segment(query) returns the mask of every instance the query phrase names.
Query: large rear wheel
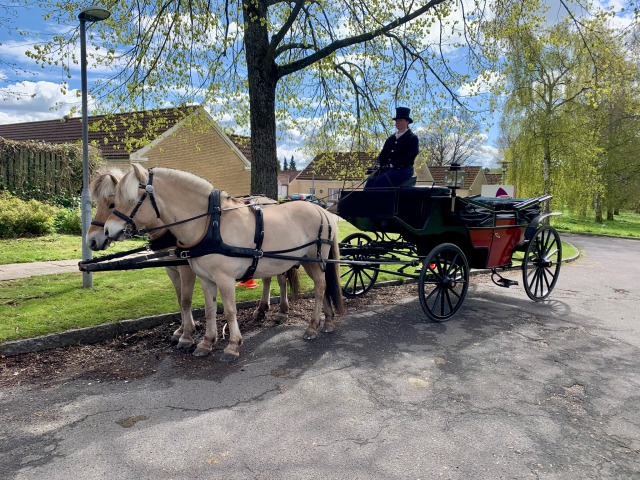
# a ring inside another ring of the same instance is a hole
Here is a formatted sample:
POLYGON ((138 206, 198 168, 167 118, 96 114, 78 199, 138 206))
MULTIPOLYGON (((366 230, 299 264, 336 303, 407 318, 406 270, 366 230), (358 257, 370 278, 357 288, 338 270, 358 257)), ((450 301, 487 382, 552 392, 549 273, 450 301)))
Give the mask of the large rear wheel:
MULTIPOLYGON (((364 294, 372 288, 378 276, 378 272, 375 265, 359 264, 346 264, 341 267, 341 276, 343 293, 346 297, 351 298, 364 294)), ((373 241, 368 235, 361 233, 354 233, 344 238, 340 244, 340 249, 343 254, 342 259, 352 261, 366 262, 370 257, 367 247, 373 241)))
POLYGON ((421 306, 428 317, 435 322, 442 322, 452 318, 462 305, 467 293, 469 282, 469 268, 467 260, 462 250, 454 244, 446 243, 436 247, 425 257, 419 279, 419 297, 421 306))
POLYGON ((526 249, 522 265, 524 287, 527 294, 533 301, 539 301, 547 297, 551 292, 555 285, 559 275, 562 258, 562 248, 560 238, 558 232, 551 226, 545 225, 538 229, 529 243, 526 249))

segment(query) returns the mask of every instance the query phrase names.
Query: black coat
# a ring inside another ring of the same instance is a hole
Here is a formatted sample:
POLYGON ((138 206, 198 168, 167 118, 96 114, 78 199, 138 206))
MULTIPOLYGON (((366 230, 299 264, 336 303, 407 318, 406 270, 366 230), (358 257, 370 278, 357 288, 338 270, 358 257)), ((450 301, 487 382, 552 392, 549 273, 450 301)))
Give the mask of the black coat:
POLYGON ((386 140, 381 152, 378 157, 378 164, 381 166, 392 166, 395 168, 399 168, 413 166, 415 159, 419 152, 419 141, 417 136, 409 128, 401 137, 396 139, 395 133, 386 140))

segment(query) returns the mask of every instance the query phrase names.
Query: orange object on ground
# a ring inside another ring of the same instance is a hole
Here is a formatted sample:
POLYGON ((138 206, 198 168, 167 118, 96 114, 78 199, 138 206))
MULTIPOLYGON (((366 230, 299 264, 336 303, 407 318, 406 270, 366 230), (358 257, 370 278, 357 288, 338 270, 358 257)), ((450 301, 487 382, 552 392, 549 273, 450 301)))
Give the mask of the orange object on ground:
POLYGON ((244 282, 240 282, 236 284, 237 287, 252 288, 250 289, 256 288, 260 285, 252 278, 250 278, 250 279, 244 282))

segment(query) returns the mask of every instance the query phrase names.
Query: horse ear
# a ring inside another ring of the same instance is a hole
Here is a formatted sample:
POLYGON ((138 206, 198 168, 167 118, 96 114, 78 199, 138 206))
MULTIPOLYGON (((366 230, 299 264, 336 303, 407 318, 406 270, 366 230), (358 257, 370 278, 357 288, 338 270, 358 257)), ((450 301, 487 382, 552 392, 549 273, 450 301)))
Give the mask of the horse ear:
POLYGON ((133 169, 137 178, 140 183, 146 183, 147 179, 147 172, 145 168, 139 164, 137 163, 133 163, 132 166, 133 169))

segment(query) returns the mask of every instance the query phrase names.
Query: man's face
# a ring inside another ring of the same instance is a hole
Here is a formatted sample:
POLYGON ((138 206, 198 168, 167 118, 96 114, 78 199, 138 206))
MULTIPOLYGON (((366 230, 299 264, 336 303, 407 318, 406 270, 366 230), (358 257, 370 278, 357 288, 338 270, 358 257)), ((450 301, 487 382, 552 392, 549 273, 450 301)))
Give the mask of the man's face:
POLYGON ((395 126, 398 131, 401 132, 405 131, 408 127, 409 123, 409 121, 405 119, 396 119, 395 122, 395 126))

